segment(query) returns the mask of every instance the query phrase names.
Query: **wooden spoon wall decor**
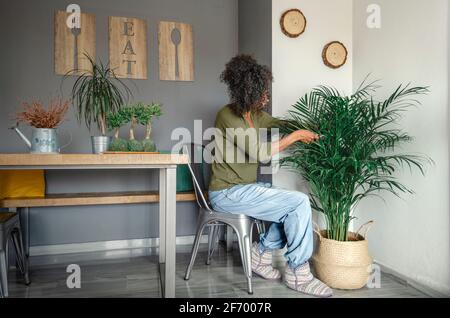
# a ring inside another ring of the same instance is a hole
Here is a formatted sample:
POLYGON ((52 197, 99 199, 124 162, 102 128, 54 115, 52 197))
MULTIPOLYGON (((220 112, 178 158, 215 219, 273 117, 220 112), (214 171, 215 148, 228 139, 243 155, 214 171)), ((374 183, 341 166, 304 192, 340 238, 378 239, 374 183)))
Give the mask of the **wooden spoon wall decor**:
POLYGON ((192 25, 184 23, 165 21, 161 21, 159 24, 158 36, 159 50, 159 68, 160 80, 177 81, 194 81, 194 63, 193 40, 193 32, 192 25))
POLYGON ((180 75, 179 68, 179 57, 178 48, 181 42, 181 34, 178 28, 177 29, 176 27, 172 29, 171 36, 172 41, 175 46, 175 75, 178 79, 180 75))

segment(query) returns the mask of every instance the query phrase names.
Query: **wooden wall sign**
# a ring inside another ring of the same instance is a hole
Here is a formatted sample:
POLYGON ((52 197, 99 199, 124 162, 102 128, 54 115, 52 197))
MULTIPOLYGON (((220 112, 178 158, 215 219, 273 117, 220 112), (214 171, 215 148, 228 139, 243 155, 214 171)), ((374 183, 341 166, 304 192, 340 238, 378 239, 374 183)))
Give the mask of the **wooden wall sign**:
POLYGON ((147 79, 147 25, 146 20, 134 18, 116 17, 109 17, 109 53, 110 65, 118 77, 122 78, 143 79, 147 79))
POLYGON ((193 41, 193 35, 192 26, 189 24, 163 21, 159 23, 158 39, 159 45, 159 68, 160 80, 177 81, 194 81, 194 64, 193 41))
POLYGON ((305 17, 301 11, 297 9, 290 9, 283 13, 280 19, 280 24, 282 32, 288 37, 295 38, 301 35, 305 31, 307 22, 305 17))
POLYGON ((344 44, 338 41, 334 41, 327 44, 324 48, 322 54, 323 61, 325 65, 331 68, 335 69, 339 68, 345 64, 347 60, 348 52, 344 44))
POLYGON ((65 11, 58 11, 55 13, 54 30, 55 34, 54 45, 54 61, 55 73, 59 75, 66 75, 69 71, 71 75, 76 75, 83 72, 82 70, 91 70, 91 64, 84 54, 87 54, 95 59, 96 51, 95 26, 95 16, 87 13, 81 13, 79 29, 78 27, 69 28, 66 22, 70 14, 65 11), (75 69, 81 70, 79 72, 70 72, 75 69))

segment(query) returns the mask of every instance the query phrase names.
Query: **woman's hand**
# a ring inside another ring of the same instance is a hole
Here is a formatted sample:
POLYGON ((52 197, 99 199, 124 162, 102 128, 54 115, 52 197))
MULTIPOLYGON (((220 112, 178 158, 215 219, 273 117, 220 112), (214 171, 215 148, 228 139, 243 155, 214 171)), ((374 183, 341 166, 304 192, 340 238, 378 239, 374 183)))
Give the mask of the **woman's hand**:
POLYGON ((273 156, 278 153, 285 150, 288 147, 298 141, 305 143, 310 143, 319 139, 319 135, 310 131, 306 130, 298 130, 293 132, 287 136, 278 141, 273 141, 272 144, 272 156, 273 156))
POLYGON ((308 143, 308 144, 319 139, 319 135, 310 131, 302 129, 303 130, 298 130, 294 132, 294 135, 296 139, 296 141, 299 141, 304 143, 308 143))

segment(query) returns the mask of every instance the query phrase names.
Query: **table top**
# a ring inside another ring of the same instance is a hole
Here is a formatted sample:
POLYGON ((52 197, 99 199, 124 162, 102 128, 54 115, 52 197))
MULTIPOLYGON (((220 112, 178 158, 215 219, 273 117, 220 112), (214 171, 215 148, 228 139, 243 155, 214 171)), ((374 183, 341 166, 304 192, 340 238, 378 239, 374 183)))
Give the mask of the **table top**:
POLYGON ((183 154, 136 154, 132 153, 126 154, 49 154, 15 153, 0 153, 0 169, 7 169, 12 167, 21 168, 44 167, 55 168, 64 167, 135 167, 168 166, 182 164, 187 164, 189 160, 188 156, 183 154))

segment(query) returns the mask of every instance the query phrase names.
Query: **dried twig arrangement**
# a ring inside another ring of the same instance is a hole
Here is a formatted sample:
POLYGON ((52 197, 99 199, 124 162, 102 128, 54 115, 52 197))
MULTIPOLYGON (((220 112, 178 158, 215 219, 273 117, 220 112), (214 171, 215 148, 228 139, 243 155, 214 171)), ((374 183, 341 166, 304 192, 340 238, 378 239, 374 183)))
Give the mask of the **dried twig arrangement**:
POLYGON ((36 128, 56 128, 62 121, 68 110, 69 106, 69 101, 57 100, 52 100, 47 108, 39 101, 33 101, 30 103, 23 103, 23 110, 16 115, 16 121, 26 123, 36 128))

